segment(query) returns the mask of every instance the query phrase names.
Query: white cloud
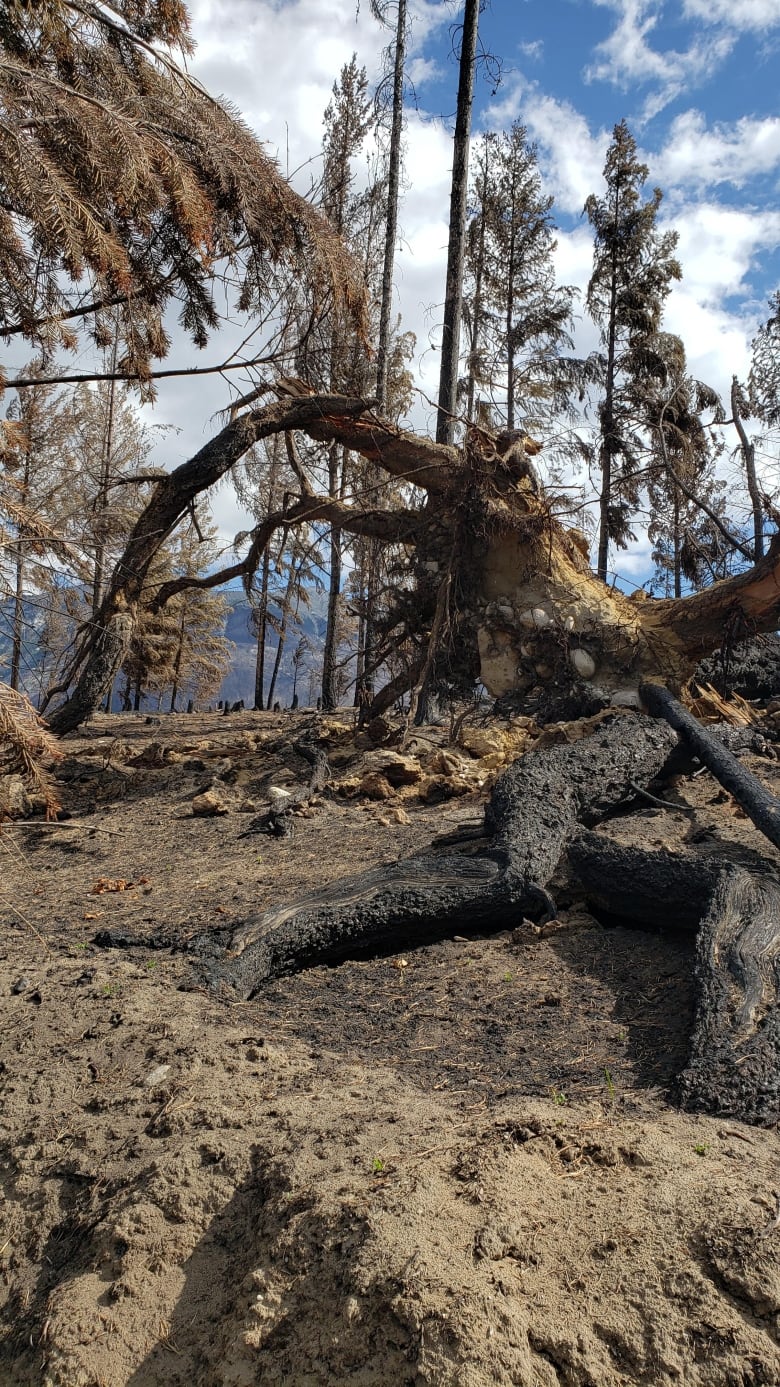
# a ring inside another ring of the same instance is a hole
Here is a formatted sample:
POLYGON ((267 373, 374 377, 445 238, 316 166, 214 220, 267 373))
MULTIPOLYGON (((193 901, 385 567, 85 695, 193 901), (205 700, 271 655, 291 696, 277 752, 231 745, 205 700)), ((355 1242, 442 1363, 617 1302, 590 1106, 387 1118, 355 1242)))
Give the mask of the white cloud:
POLYGON ((593 134, 585 117, 569 103, 545 94, 538 85, 518 76, 512 84, 507 84, 500 102, 493 102, 485 112, 483 124, 486 129, 507 128, 517 118, 526 126, 530 140, 538 144, 545 181, 559 209, 574 216, 581 215, 587 197, 600 186, 610 134, 604 131, 593 134))
POLYGON ((654 170, 663 182, 694 187, 712 187, 722 183, 729 183, 741 189, 754 177, 780 169, 780 117, 760 119, 742 117, 731 126, 717 123, 710 128, 700 111, 689 110, 676 118, 672 124, 663 151, 653 160, 654 170))
POLYGON ((520 52, 528 59, 535 62, 541 61, 544 55, 544 42, 540 40, 521 42, 518 46, 520 52))
POLYGON ((651 85, 654 89, 646 99, 641 115, 644 120, 650 119, 682 92, 712 76, 727 58, 735 43, 733 35, 725 31, 698 35, 685 52, 669 49, 661 51, 652 47, 648 39, 656 28, 662 12, 659 0, 595 0, 599 4, 618 12, 618 21, 610 36, 595 48, 596 60, 586 68, 586 79, 609 81, 625 90, 644 85, 651 85))
POLYGON ((761 33, 780 27, 780 11, 776 0, 683 0, 683 14, 688 18, 702 21, 711 24, 723 24, 734 30, 741 31, 755 31, 761 33))

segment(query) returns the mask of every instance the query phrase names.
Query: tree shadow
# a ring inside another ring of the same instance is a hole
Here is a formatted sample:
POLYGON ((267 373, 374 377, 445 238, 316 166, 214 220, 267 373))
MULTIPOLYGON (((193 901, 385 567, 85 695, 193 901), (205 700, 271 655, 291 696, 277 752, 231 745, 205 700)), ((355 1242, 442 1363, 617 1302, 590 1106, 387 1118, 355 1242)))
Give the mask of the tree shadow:
POLYGON ((126 1387, 191 1387, 194 1383, 241 1381, 297 1387, 346 1382, 359 1373, 361 1387, 414 1387, 417 1347, 412 1331, 392 1312, 393 1288, 360 1271, 361 1253, 370 1235, 367 1219, 350 1203, 327 1217, 315 1207, 316 1194, 294 1194, 277 1158, 254 1146, 249 1173, 210 1224, 182 1268, 186 1280, 169 1322, 162 1326, 160 1337, 127 1381, 126 1387))

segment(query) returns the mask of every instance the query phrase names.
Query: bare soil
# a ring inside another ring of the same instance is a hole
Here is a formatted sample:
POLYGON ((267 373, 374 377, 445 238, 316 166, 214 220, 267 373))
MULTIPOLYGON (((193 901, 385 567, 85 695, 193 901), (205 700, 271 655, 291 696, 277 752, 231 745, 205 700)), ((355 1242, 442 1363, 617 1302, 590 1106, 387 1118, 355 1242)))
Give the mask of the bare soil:
MULTIPOLYGON (((348 874, 422 849, 438 835, 479 822, 487 784, 424 804, 413 787, 382 801, 327 792, 295 820, 294 836, 277 839, 256 831, 272 784, 303 795, 310 770, 292 746, 312 718, 249 714, 171 718, 101 717, 63 743, 68 755, 58 770, 68 819, 58 826, 6 826, 1 835, 0 1041, 2 1222, 0 1226, 0 1382, 11 1387, 325 1387, 489 1387, 750 1387, 780 1383, 780 1138, 777 1132, 675 1111, 666 1092, 686 1056, 691 1017, 692 940, 647 932, 595 919, 563 878, 555 884, 562 918, 540 933, 525 921, 497 937, 455 938, 278 981, 249 1004, 209 993, 199 970, 203 950, 217 953, 248 916, 348 874), (214 786, 225 814, 193 816, 192 797, 214 786), (115 946, 93 942, 106 929, 115 946)), ((694 813, 645 807, 606 830, 643 843, 734 840, 779 860, 705 774, 669 792, 694 813)), ((359 776, 366 743, 344 728, 328 742, 335 780, 359 776)), ((753 767, 777 789, 777 764, 762 760, 753 767)), ((425 735, 445 744, 446 728, 425 735)))

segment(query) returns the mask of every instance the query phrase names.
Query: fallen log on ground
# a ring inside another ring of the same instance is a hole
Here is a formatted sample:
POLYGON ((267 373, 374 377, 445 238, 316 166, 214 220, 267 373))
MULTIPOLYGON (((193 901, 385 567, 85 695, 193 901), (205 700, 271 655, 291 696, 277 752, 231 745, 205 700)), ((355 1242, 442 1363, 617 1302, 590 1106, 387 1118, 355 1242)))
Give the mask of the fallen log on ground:
POLYGON ((644 682, 640 687, 640 696, 651 713, 661 717, 682 736, 699 759, 711 772, 721 785, 730 792, 758 828, 776 847, 780 848, 780 801, 770 793, 749 773, 728 748, 715 739, 673 696, 665 687, 644 682))
MULTIPOLYGON (((593 735, 574 744, 541 748, 518 760, 498 781, 485 811, 485 829, 491 843, 479 858, 426 853, 333 884, 295 902, 250 919, 234 937, 234 962, 225 969, 225 979, 244 997, 270 979, 381 946, 394 947, 456 929, 498 928, 517 921, 521 910, 532 916, 551 909, 545 890, 577 825, 591 826, 635 798, 637 790, 661 775, 677 749, 677 738, 660 724, 614 711, 602 720, 593 735)), ((728 756, 711 730, 705 737, 721 757, 728 756)), ((753 790, 757 783, 741 766, 742 784, 753 790)), ((727 729, 735 742, 748 733, 727 729)))
POLYGON ((299 901, 248 921, 234 939, 235 956, 219 973, 242 997, 250 997, 271 978, 382 947, 400 947, 454 931, 495 929, 519 923, 524 914, 549 916, 555 910, 545 890, 578 823, 591 826, 634 795, 633 784, 651 782, 661 771, 677 740, 673 732, 662 724, 614 712, 587 738, 572 745, 547 747, 521 758, 499 778, 486 810, 486 826, 491 838, 489 848, 477 858, 428 853, 343 881, 299 901))
POLYGON ((688 1063, 676 1081, 677 1097, 684 1108, 735 1117, 759 1125, 773 1126, 780 1117, 780 886, 758 854, 742 853, 743 862, 724 862, 721 855, 628 848, 594 833, 585 833, 571 841, 567 861, 590 902, 624 923, 628 919, 647 927, 698 932, 696 959, 696 1008, 688 1063))
MULTIPOLYGON (((696 972, 697 1008, 689 1061, 678 1082, 678 1098, 688 1108, 720 1113, 768 1126, 780 1119, 780 887, 758 857, 745 868, 692 853, 680 856, 636 849, 630 852, 587 830, 630 804, 637 792, 662 777, 677 748, 676 735, 666 724, 616 712, 608 714, 589 737, 570 745, 539 748, 519 760, 499 778, 486 809, 485 826, 490 841, 478 856, 429 852, 334 884, 298 901, 247 921, 233 940, 232 956, 211 977, 248 1000, 273 979, 319 964, 404 948, 453 933, 471 933, 517 925, 524 916, 549 918, 556 908, 545 890, 568 847, 568 861, 587 895, 622 920, 698 933, 696 972)), ((742 768, 739 786, 755 798, 757 782, 742 768)))

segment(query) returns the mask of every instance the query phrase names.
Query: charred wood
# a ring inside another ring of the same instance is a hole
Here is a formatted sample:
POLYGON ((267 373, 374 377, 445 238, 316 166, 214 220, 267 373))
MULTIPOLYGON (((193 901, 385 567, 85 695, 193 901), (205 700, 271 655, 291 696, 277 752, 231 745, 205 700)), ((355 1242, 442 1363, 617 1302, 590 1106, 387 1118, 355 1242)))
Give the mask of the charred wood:
POLYGON ((571 842, 567 860, 590 902, 623 921, 630 920, 647 927, 697 932, 695 973, 696 1006, 689 1061, 676 1082, 677 1097, 684 1108, 738 1118, 756 1125, 773 1126, 780 1120, 780 885, 757 854, 742 853, 743 861, 724 861, 722 856, 626 848, 594 833, 584 833, 571 842))

